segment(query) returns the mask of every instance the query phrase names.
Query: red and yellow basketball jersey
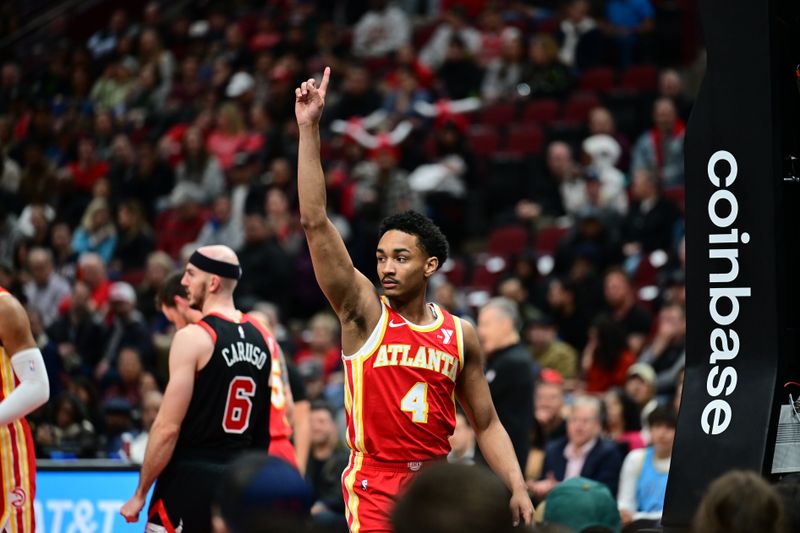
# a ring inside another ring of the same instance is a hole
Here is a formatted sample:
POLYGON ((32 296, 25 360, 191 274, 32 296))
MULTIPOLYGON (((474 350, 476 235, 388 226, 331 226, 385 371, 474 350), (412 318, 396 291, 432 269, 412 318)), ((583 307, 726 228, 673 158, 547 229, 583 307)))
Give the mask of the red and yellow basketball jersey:
MULTIPOLYGON (((34 522, 33 500, 35 495, 35 455, 32 437, 27 423, 23 417, 6 426, 0 426, 0 529, 7 521, 7 531, 14 533, 35 531, 34 522)), ((0 402, 10 394, 18 383, 11 364, 11 358, 0 343, 0 402)), ((0 297, 11 297, 6 290, 0 287, 0 297)))
POLYGON ((343 357, 345 372, 345 405, 347 413, 347 442, 352 450, 382 461, 422 461, 447 454, 451 450, 448 438, 455 429, 455 384, 463 365, 463 338, 460 320, 434 304, 430 304, 436 318, 433 323, 423 326, 412 324, 391 308, 387 300, 381 298, 382 314, 378 324, 369 339, 357 353, 343 357))
POLYGON ((274 338, 270 337, 270 349, 272 353, 272 363, 270 379, 271 395, 270 432, 271 439, 288 438, 292 435, 292 428, 287 417, 285 387, 282 364, 280 356, 279 348, 274 338))

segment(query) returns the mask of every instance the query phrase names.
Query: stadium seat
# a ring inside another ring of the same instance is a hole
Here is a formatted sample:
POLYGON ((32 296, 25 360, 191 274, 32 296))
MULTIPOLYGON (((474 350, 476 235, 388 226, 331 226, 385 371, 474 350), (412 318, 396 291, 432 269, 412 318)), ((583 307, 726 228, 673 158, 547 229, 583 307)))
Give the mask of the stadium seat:
POLYGON ((475 125, 470 127, 467 133, 467 143, 469 147, 475 155, 487 157, 494 154, 499 145, 499 137, 497 129, 483 125, 475 125))
POLYGON ((594 67, 586 70, 580 77, 578 88, 582 90, 605 92, 609 91, 615 85, 615 72, 612 68, 606 67, 594 67))
POLYGON ((514 120, 517 116, 517 110, 513 104, 496 104, 481 111, 480 116, 480 123, 487 126, 494 127, 505 127, 514 122, 514 120))
POLYGON ((495 229, 490 233, 486 249, 489 254, 503 256, 507 257, 519 254, 528 243, 528 233, 525 228, 517 225, 512 225, 495 229))
POLYGON ((465 280, 465 266, 463 260, 456 258, 448 258, 442 266, 441 271, 450 283, 457 287, 462 286, 465 280))
POLYGON ((542 99, 530 101, 526 104, 523 110, 523 120, 526 125, 538 125, 545 128, 558 119, 560 111, 560 106, 558 101, 554 99, 542 99))
POLYGON ((545 140, 544 132, 537 125, 523 125, 510 127, 507 136, 505 151, 511 154, 524 156, 529 155, 537 155, 542 153, 545 140))
POLYGON ((569 232, 570 228, 557 226, 549 226, 541 229, 537 232, 535 243, 535 248, 537 252, 545 252, 543 253, 553 254, 558 246, 562 238, 569 232))
POLYGON ((623 73, 621 87, 647 93, 656 92, 658 72, 657 67, 650 65, 634 65, 626 69, 623 73))
POLYGON ((685 213, 685 190, 683 186, 664 187, 663 193, 664 197, 669 199, 676 204, 676 206, 680 209, 681 213, 685 213))
POLYGON ((562 117, 566 121, 583 123, 587 121, 588 115, 590 110, 600 105, 600 101, 595 93, 591 92, 576 92, 570 96, 565 105, 562 117))

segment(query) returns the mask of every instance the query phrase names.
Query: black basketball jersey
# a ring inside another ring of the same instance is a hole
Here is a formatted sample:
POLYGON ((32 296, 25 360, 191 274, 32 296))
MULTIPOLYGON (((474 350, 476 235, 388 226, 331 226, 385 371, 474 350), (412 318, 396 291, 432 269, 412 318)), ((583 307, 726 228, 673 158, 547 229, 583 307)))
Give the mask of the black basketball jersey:
POLYGON ((183 422, 176 447, 176 453, 183 451, 200 451, 219 452, 255 449, 266 451, 269 445, 271 351, 277 349, 277 344, 272 336, 250 316, 244 314, 240 323, 231 321, 220 315, 208 314, 197 324, 207 330, 214 342, 214 351, 207 365, 196 374, 192 398, 183 422))

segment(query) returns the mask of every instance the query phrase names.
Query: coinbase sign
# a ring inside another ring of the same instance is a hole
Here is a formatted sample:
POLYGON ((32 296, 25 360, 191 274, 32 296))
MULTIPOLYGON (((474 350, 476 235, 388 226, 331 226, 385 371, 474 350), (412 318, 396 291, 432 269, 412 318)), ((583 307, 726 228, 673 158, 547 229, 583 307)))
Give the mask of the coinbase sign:
POLYGON ((138 481, 138 470, 103 471, 69 470, 49 471, 40 469, 37 473, 37 491, 35 501, 36 533, 108 533, 141 532, 144 528, 149 499, 140 515, 138 523, 128 524, 119 513, 120 507, 132 496, 138 481))

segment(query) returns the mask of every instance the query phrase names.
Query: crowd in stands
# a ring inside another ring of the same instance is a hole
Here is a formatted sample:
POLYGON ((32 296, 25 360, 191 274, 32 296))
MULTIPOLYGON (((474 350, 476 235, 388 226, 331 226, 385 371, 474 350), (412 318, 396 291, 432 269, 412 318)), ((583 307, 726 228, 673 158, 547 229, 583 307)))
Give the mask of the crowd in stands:
MULTIPOLYGON (((664 0, 592 0, 350 1, 268 0, 260 2, 150 2, 126 9, 109 2, 94 2, 94 13, 51 19, 33 32, 23 31, 24 2, 10 1, 0 26, 13 42, 0 53, 0 283, 22 299, 46 362, 54 400, 29 417, 39 458, 140 458, 167 379, 167 353, 173 329, 155 302, 160 287, 197 246, 223 242, 236 250, 244 271, 235 296, 240 309, 265 311, 312 404, 312 461, 318 512, 343 513, 334 466, 342 461, 343 396, 338 326, 315 281, 297 209, 297 129, 293 112, 294 88, 329 64, 333 72, 321 138, 330 213, 361 272, 375 276, 374 251, 380 219, 411 208, 429 215, 448 235, 452 256, 433 280, 429 297, 450 311, 476 323, 488 357, 487 378, 536 502, 557 493, 565 479, 581 476, 602 483, 618 501, 622 523, 659 520, 679 401, 685 348, 683 206, 683 132, 692 104, 692 75, 703 55, 697 42, 693 3, 664 0)), ((481 460, 464 417, 459 415, 451 460, 466 464, 481 460)))

